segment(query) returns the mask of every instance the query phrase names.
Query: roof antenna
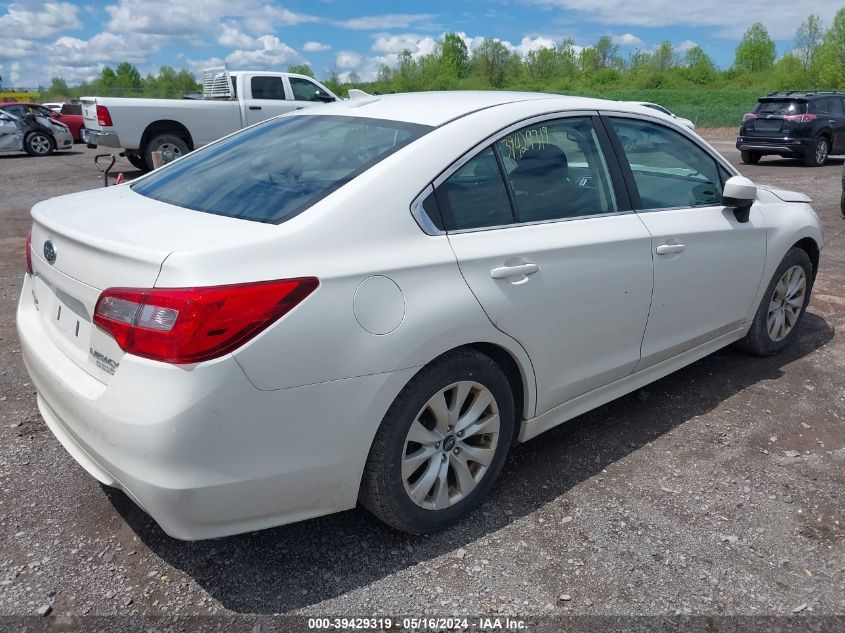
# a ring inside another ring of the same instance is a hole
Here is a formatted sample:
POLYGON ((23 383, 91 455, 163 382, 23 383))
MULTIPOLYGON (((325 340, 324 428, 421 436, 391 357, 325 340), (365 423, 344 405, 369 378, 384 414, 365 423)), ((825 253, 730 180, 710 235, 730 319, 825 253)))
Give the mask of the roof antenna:
POLYGON ((355 99, 368 98, 374 96, 359 89, 353 88, 348 90, 349 99, 355 99))

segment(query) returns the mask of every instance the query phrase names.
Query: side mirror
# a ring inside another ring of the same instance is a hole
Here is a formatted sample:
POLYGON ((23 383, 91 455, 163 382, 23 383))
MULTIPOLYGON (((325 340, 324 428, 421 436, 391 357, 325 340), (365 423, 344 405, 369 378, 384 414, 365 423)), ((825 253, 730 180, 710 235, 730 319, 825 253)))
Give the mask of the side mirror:
POLYGON ((756 198, 757 189, 755 184, 750 180, 742 176, 734 176, 727 180, 724 186, 721 202, 722 206, 733 208, 737 221, 741 223, 748 222, 750 214, 750 209, 756 198))
POLYGON ((321 102, 334 102, 336 98, 326 93, 321 90, 317 90, 315 94, 317 100, 321 102))

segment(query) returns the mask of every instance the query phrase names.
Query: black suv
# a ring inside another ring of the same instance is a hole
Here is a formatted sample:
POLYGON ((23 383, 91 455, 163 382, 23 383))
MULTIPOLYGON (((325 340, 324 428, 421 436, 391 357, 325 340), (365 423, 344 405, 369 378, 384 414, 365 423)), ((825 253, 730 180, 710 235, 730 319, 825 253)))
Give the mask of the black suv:
POLYGON ((845 93, 836 92, 791 91, 773 93, 759 99, 752 112, 744 115, 736 143, 744 163, 751 164, 757 163, 763 155, 771 154, 794 158, 802 158, 807 166, 822 166, 830 154, 845 154, 845 93))

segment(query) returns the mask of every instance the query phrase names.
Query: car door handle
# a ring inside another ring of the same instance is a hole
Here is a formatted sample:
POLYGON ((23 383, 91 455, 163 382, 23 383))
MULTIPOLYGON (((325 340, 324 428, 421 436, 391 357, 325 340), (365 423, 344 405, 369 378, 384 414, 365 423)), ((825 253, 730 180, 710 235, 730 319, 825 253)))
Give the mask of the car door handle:
POLYGON ((679 253, 685 250, 686 246, 683 244, 661 244, 656 249, 656 253, 659 255, 663 255, 674 254, 679 253))
POLYGON ((249 110, 260 110, 263 108, 260 106, 249 106, 249 110))
POLYGON ((525 264, 509 265, 493 268, 490 272, 490 274, 493 279, 504 279, 516 276, 533 274, 539 271, 539 265, 535 263, 523 263, 525 264))

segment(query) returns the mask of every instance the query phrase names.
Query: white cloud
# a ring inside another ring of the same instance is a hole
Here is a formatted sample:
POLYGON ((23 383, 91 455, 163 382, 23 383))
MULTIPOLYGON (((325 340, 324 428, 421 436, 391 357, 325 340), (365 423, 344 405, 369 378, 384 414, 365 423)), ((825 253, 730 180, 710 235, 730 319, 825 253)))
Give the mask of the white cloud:
POLYGON ((233 23, 223 23, 221 32, 218 36, 217 41, 220 45, 230 48, 237 49, 254 49, 258 48, 257 42, 256 38, 248 35, 241 30, 233 23))
POLYGON ((226 61, 231 67, 239 69, 255 69, 278 70, 280 66, 301 62, 302 58, 298 52, 283 42, 276 35, 263 35, 254 39, 254 46, 250 49, 238 49, 227 55, 226 61))
POLYGON ((643 47, 643 41, 638 37, 630 33, 626 33, 621 35, 612 37, 612 40, 614 44, 625 47, 643 47))
POLYGON ((144 62, 149 54, 158 50, 158 45, 154 38, 144 36, 138 37, 129 37, 119 36, 110 32, 102 32, 87 40, 66 36, 61 37, 46 47, 49 59, 53 60, 55 65, 63 68, 74 67, 84 67, 96 64, 111 64, 127 61, 135 64, 144 62))
POLYGON ((67 30, 80 28, 81 24, 77 17, 77 6, 67 3, 48 3, 38 4, 37 8, 31 9, 19 3, 10 4, 6 13, 0 17, 0 37, 5 39, 13 37, 30 40, 40 40, 52 37, 67 30))
MULTIPOLYGON (((726 2, 722 0, 700 0, 689 4, 672 0, 603 0, 599 3, 594 0, 520 0, 524 3, 581 12, 583 18, 607 24, 658 27, 679 25, 702 27, 715 27, 718 35, 730 38, 739 38, 752 21, 758 20, 765 25, 773 37, 781 39, 792 38, 797 24, 804 20, 809 12, 806 4, 792 0, 746 0, 742 2, 726 2)), ((812 12, 819 14, 829 25, 839 4, 828 0, 813 4, 812 12)))
POLYGON ((544 48, 556 49, 556 42, 551 38, 542 36, 532 37, 527 36, 522 38, 521 43, 516 46, 509 45, 506 41, 505 45, 516 52, 522 57, 527 56, 529 52, 538 50, 544 48))
POLYGON ((335 56, 337 68, 348 70, 358 69, 361 65, 363 60, 363 56, 353 51, 339 51, 335 56))
POLYGON ((690 40, 686 40, 674 46, 675 50, 680 52, 685 53, 694 47, 699 45, 697 43, 690 40))
POLYGON ((359 30, 377 30, 382 29, 405 28, 418 23, 427 21, 434 17, 432 14, 385 14, 383 15, 367 16, 334 22, 335 25, 350 29, 359 30))
POLYGON ((303 50, 307 52, 316 52, 327 51, 332 49, 332 45, 325 44, 315 41, 307 41, 303 46, 303 50))
POLYGON ((435 39, 429 36, 423 36, 411 34, 395 35, 385 35, 377 35, 371 48, 373 51, 388 54, 398 54, 407 48, 412 54, 421 55, 432 53, 435 50, 437 43, 435 39))

